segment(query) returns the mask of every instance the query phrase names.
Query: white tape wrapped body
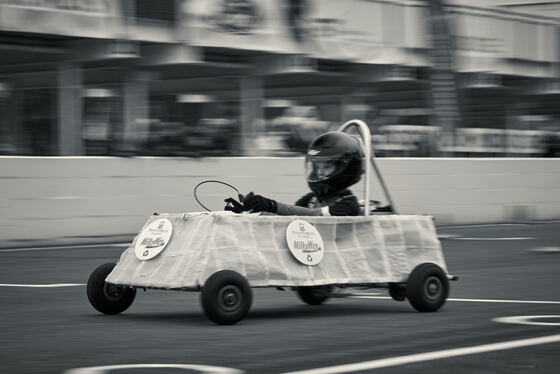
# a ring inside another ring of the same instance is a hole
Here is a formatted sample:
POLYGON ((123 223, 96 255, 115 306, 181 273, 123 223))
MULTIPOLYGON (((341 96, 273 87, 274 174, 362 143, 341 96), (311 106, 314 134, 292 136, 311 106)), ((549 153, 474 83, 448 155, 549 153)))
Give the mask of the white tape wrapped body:
POLYGON ((433 262, 447 272, 444 258, 431 216, 415 215, 384 215, 364 217, 305 217, 238 215, 222 215, 209 213, 189 216, 181 214, 162 214, 150 217, 145 227, 153 220, 165 218, 173 224, 173 234, 165 248, 159 255, 145 262, 136 257, 134 249, 136 239, 122 255, 114 269, 105 280, 111 283, 143 287, 174 289, 202 287, 209 276, 220 270, 233 270, 245 276, 252 287, 275 286, 303 286, 333 284, 362 284, 396 282, 405 282, 414 267, 423 262, 433 262), (312 266, 303 265, 292 256, 286 241, 286 228, 294 219, 303 219, 314 225, 321 235, 324 243, 324 254, 320 263, 312 266))

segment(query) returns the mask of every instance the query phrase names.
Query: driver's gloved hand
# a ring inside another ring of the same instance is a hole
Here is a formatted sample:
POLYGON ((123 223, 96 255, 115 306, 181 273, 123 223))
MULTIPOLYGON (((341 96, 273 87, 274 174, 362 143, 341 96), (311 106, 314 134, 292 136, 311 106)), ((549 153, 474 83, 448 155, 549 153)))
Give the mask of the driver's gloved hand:
POLYGON ((231 211, 235 213, 239 213, 243 212, 244 208, 243 204, 239 203, 239 202, 232 198, 229 198, 224 200, 227 204, 224 209, 224 210, 229 211, 231 211))
POLYGON ((260 195, 254 195, 251 191, 243 201, 244 210, 248 211, 257 212, 265 212, 276 213, 277 209, 277 202, 274 200, 266 198, 260 195))

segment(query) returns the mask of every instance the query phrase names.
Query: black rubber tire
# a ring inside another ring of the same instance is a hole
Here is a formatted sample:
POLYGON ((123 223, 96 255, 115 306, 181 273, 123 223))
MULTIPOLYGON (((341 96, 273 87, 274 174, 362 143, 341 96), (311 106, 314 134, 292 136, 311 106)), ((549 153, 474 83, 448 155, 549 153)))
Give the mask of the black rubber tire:
POLYGON ((402 284, 401 284, 391 283, 393 284, 389 284, 388 291, 393 300, 398 301, 404 301, 406 298, 406 286, 402 284))
POLYGON ((296 291, 300 299, 306 303, 310 305, 318 305, 322 304, 330 298, 331 292, 332 290, 330 286, 326 285, 327 286, 315 286, 297 287, 296 291))
POLYGON ((246 316, 252 304, 252 290, 247 280, 240 274, 234 271, 227 270, 223 270, 215 273, 207 279, 201 292, 200 299, 202 308, 207 317, 214 322, 220 325, 228 325, 237 323, 246 316))
POLYGON ((87 283, 87 294, 90 304, 97 310, 102 313, 110 315, 118 314, 124 311, 131 305, 135 298, 136 293, 136 289, 129 287, 106 283, 105 279, 115 266, 115 263, 107 263, 100 266, 93 271, 90 276, 87 283))
POLYGON ((449 292, 449 282, 445 273, 438 265, 431 263, 424 263, 414 268, 408 279, 406 290, 407 297, 411 305, 419 312, 436 312, 445 302, 449 292))

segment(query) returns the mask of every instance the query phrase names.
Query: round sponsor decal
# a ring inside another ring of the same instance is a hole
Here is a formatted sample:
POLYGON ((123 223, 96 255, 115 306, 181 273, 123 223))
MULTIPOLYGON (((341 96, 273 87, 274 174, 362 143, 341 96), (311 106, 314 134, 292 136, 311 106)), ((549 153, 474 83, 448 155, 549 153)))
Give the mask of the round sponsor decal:
POLYGON ((313 225, 303 220, 297 219, 289 224, 286 231, 286 237, 289 249, 295 258, 302 263, 306 265, 316 265, 322 260, 324 252, 324 245, 321 235, 313 225))
POLYGON ((148 260, 153 258, 159 254, 166 246, 172 234, 172 225, 170 221, 164 218, 165 219, 158 219, 150 223, 139 235, 135 245, 135 253, 137 258, 141 260, 148 260))

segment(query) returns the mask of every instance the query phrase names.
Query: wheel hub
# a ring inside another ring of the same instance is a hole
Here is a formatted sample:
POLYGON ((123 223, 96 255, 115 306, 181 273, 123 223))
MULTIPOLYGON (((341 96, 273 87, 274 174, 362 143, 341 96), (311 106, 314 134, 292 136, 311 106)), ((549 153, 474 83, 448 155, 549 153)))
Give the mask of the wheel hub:
POLYGON ((431 276, 426 279, 425 286, 425 294, 428 299, 432 300, 436 300, 440 298, 442 294, 443 290, 443 286, 441 281, 438 277, 434 276, 431 276))
POLYGON ((218 306, 222 309, 229 312, 235 311, 237 309, 241 306, 243 297, 240 288, 236 286, 232 285, 228 285, 221 288, 218 293, 218 306))
POLYGON ((125 289, 121 286, 116 285, 107 283, 104 284, 103 291, 104 295, 108 300, 113 301, 117 301, 121 299, 124 294, 125 289))

